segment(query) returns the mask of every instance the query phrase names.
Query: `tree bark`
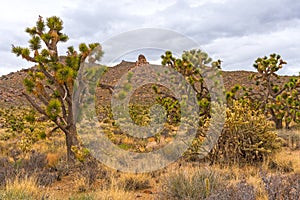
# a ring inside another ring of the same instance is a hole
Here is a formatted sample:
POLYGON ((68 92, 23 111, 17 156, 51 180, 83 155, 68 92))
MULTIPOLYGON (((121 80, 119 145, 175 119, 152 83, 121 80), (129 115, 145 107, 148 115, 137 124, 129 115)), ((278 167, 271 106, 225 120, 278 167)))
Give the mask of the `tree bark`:
POLYGON ((277 117, 274 121, 275 123, 276 129, 283 129, 283 120, 281 119, 277 119, 277 117))
POLYGON ((79 141, 77 136, 77 132, 75 124, 73 124, 68 128, 68 132, 65 132, 66 141, 67 153, 67 161, 70 163, 75 163, 76 159, 75 153, 72 150, 72 146, 79 147, 79 141))

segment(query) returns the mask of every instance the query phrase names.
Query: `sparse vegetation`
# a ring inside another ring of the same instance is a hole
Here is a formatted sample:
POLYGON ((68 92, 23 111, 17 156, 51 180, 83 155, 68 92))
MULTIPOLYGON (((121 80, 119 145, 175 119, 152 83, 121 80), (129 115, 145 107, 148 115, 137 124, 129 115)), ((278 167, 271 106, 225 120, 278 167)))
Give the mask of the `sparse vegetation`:
POLYGON ((265 113, 266 117, 271 119, 274 122, 276 129, 282 129, 285 122, 285 128, 290 128, 290 123, 299 123, 300 111, 299 91, 300 83, 300 79, 297 77, 291 77, 289 81, 281 83, 279 74, 277 76, 277 71, 284 67, 282 66, 288 63, 282 59, 280 55, 275 54, 271 54, 269 57, 257 58, 253 66, 257 70, 257 74, 253 74, 249 77, 253 80, 253 84, 249 88, 241 87, 237 85, 229 92, 227 94, 228 99, 235 98, 246 98, 252 100, 253 106, 257 109, 261 109, 265 113), (243 91, 240 97, 235 96, 242 88, 242 92, 243 91))
MULTIPOLYGON (((220 76, 221 61, 212 61, 205 52, 198 50, 185 51, 180 58, 175 58, 169 50, 162 57, 162 65, 167 65, 180 73, 196 92, 196 101, 200 107, 198 132, 190 148, 183 157, 166 167, 149 173, 137 174, 124 173, 117 170, 108 168, 92 157, 89 150, 81 145, 76 133, 75 118, 80 120, 82 113, 74 113, 72 109, 73 105, 73 90, 84 90, 78 85, 74 85, 75 78, 80 75, 80 65, 87 57, 91 62, 101 58, 102 50, 94 57, 88 57, 89 53, 100 46, 99 44, 80 44, 78 53, 73 47, 69 47, 66 56, 58 55, 58 43, 67 41, 68 36, 62 33, 63 24, 60 18, 52 17, 45 19, 39 17, 35 27, 25 29, 30 36, 29 48, 13 46, 11 51, 15 54, 37 65, 25 72, 24 84, 26 89, 20 98, 27 99, 35 110, 26 106, 10 106, 15 102, 9 101, 10 107, 1 105, 0 112, 0 199, 9 200, 22 199, 26 200, 35 199, 105 200, 116 199, 239 199, 251 200, 258 199, 300 199, 300 133, 298 125, 300 115, 299 90, 300 83, 298 77, 288 77, 289 81, 284 81, 275 73, 287 63, 275 54, 255 60, 254 68, 258 71, 252 75, 252 86, 236 86, 227 90, 226 122, 217 143, 205 159, 199 159, 198 154, 210 124, 212 103, 210 90, 222 83, 215 78, 220 76), (208 76, 210 88, 203 78, 203 74, 208 76), (280 129, 284 127, 290 130, 280 129)), ((123 150, 141 153, 148 153, 159 149, 170 143, 176 138, 181 119, 180 103, 168 89, 162 85, 148 84, 135 91, 129 103, 129 114, 133 122, 140 126, 149 126, 153 116, 163 108, 166 119, 157 118, 158 122, 164 122, 164 127, 159 133, 147 138, 138 138, 128 135, 120 128, 119 123, 128 123, 126 116, 118 121, 114 119, 110 105, 101 103, 101 98, 111 97, 114 85, 122 75, 117 73, 121 68, 99 68, 93 65, 85 74, 88 79, 95 80, 104 73, 106 80, 90 87, 90 93, 98 97, 96 107, 101 127, 109 140, 123 150), (151 107, 156 103, 161 105, 158 109, 151 107), (98 88, 106 89, 108 93, 104 92, 98 88), (141 102, 146 95, 147 100, 141 102)), ((133 73, 130 71, 136 64, 123 61, 127 81, 117 98, 124 99, 133 87, 133 73)), ((95 100, 93 95, 86 100, 90 102, 95 100)), ((8 78, 6 85, 10 84, 8 78)))

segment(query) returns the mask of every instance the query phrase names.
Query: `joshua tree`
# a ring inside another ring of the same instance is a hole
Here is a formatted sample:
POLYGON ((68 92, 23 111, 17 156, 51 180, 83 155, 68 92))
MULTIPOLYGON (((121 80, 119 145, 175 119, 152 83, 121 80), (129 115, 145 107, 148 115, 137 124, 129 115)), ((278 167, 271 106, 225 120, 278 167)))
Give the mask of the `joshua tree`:
MULTIPOLYGON (((95 48, 101 48, 100 44, 96 43, 87 45, 83 43, 79 45, 79 53, 72 46, 68 47, 67 54, 66 56, 59 56, 58 43, 68 41, 68 36, 62 32, 63 28, 63 23, 61 19, 55 16, 48 18, 44 21, 40 15, 35 26, 31 28, 27 28, 26 31, 30 36, 29 47, 21 47, 12 45, 12 52, 18 56, 20 56, 27 61, 35 63, 35 67, 29 70, 28 75, 24 80, 24 84, 27 90, 23 92, 24 96, 37 111, 45 116, 56 124, 56 128, 60 129, 64 132, 65 136, 67 151, 67 158, 70 163, 75 162, 75 155, 71 148, 76 147, 80 147, 75 124, 73 109, 73 98, 74 82, 80 68, 80 64, 84 61, 95 48)), ((101 57, 100 53, 97 58, 101 57)))
MULTIPOLYGON (((297 78, 292 78, 287 82, 283 84, 279 84, 280 77, 276 74, 278 70, 282 68, 287 63, 282 59, 280 55, 275 54, 271 54, 269 57, 257 58, 253 66, 257 71, 259 73, 254 74, 250 77, 254 82, 254 87, 248 88, 243 88, 244 92, 244 97, 251 99, 254 104, 258 108, 262 109, 267 116, 274 122, 277 129, 283 129, 283 121, 288 129, 291 121, 299 122, 297 121, 300 116, 300 103, 299 99, 300 85, 300 80, 297 78)), ((230 96, 234 95, 240 88, 239 86, 235 86, 232 90, 230 96)))
POLYGON ((220 74, 219 74, 221 66, 221 60, 213 61, 204 51, 194 49, 189 51, 184 51, 181 58, 176 58, 173 56, 171 51, 167 51, 164 55, 161 56, 162 60, 162 65, 167 65, 173 68, 184 76, 187 80, 197 95, 198 103, 200 106, 200 116, 207 117, 210 115, 210 104, 211 98, 210 93, 215 90, 211 90, 213 87, 220 88, 219 83, 220 74), (212 80, 209 84, 204 82, 204 75, 206 78, 206 80, 212 80))

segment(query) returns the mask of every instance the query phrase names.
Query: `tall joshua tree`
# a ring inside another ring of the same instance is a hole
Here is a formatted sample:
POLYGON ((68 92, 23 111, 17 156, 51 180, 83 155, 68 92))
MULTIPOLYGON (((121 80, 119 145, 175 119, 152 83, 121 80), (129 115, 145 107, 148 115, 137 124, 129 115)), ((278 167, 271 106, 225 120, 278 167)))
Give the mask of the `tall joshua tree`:
POLYGON ((45 116, 56 124, 56 128, 60 129, 64 132, 65 136, 67 151, 67 158, 70 163, 74 162, 76 158, 72 148, 81 146, 78 140, 73 111, 73 97, 74 83, 81 65, 94 49, 98 48, 96 52, 101 52, 98 56, 99 59, 102 53, 100 43, 95 43, 87 45, 83 43, 79 45, 79 52, 76 51, 73 46, 68 47, 67 54, 66 56, 60 56, 58 50, 58 43, 68 41, 68 36, 62 32, 63 28, 63 22, 60 18, 55 16, 48 18, 44 21, 40 15, 35 26, 31 28, 26 28, 26 32, 30 35, 29 47, 21 47, 12 45, 12 53, 17 55, 30 62, 35 63, 35 67, 30 69, 27 76, 24 80, 24 84, 26 89, 23 93, 24 96, 37 111, 45 116))
POLYGON ((280 55, 273 53, 269 57, 265 56, 261 58, 257 58, 253 66, 258 71, 250 77, 253 81, 253 87, 248 87, 250 88, 243 87, 244 94, 238 95, 235 94, 242 88, 237 85, 226 95, 230 99, 232 96, 234 99, 239 98, 249 98, 254 106, 263 110, 267 117, 275 123, 276 129, 283 129, 283 124, 285 121, 285 127, 289 128, 290 123, 293 122, 299 123, 300 115, 300 81, 299 77, 292 77, 289 81, 280 84, 280 77, 277 73, 287 62, 282 59, 280 55))
POLYGON ((289 127, 289 123, 293 120, 298 122, 299 114, 299 92, 300 80, 296 78, 291 78, 289 81, 282 85, 276 84, 276 80, 281 78, 275 73, 284 66, 282 65, 288 64, 277 54, 271 54, 269 57, 257 58, 253 66, 254 66, 258 73, 252 77, 256 82, 256 84, 259 88, 259 90, 255 92, 252 91, 252 93, 256 93, 260 98, 256 99, 261 102, 261 108, 271 115, 271 119, 275 124, 277 129, 283 128, 283 121, 285 120, 287 129, 289 127))

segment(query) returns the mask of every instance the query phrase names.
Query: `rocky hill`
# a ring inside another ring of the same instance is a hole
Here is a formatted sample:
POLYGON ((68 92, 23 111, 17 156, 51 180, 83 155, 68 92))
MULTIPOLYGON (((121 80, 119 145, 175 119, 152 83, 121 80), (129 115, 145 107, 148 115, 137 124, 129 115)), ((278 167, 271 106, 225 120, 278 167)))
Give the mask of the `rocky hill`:
MULTIPOLYGON (((28 69, 24 69, 17 72, 11 73, 0 77, 0 107, 4 107, 8 108, 12 106, 25 106, 29 104, 22 95, 23 85, 23 80, 26 76, 28 69)), ((103 84, 104 85, 114 86, 120 78, 124 74, 136 66, 136 62, 123 61, 117 65, 113 67, 108 68, 107 72, 102 76, 99 85, 103 84)), ((248 76, 256 72, 244 71, 222 71, 223 80, 226 90, 228 90, 237 84, 244 86, 251 86, 251 81, 248 76)), ((97 87, 96 98, 98 103, 103 102, 110 102, 111 92, 109 88, 97 87)), ((144 98, 149 98, 153 95, 153 91, 149 91, 146 86, 142 86, 142 88, 137 92, 133 95, 137 97, 142 96, 144 98)), ((280 80, 281 84, 286 81, 291 77, 287 76, 283 76, 280 80)))
POLYGON ((0 107, 3 108, 8 108, 12 106, 17 106, 28 105, 28 103, 22 95, 23 85, 23 81, 26 76, 28 69, 24 69, 19 71, 10 73, 11 74, 4 75, 0 77, 0 107))

